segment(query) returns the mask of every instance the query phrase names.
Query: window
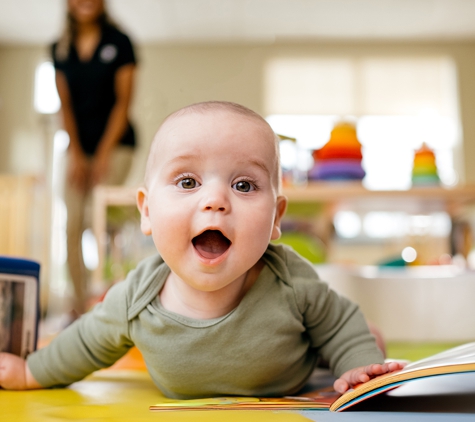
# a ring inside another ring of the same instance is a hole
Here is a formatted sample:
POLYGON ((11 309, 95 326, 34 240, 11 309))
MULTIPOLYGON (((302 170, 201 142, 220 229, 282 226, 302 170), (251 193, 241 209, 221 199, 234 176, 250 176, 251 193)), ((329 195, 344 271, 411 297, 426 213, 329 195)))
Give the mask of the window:
POLYGON ((60 102, 55 83, 55 72, 52 62, 45 61, 38 66, 35 73, 34 98, 34 106, 36 111, 41 114, 53 114, 59 111, 60 107, 60 102))
MULTIPOLYGON (((358 137, 363 147, 363 164, 366 174, 363 184, 369 189, 408 189, 411 185, 411 174, 414 151, 424 142, 435 151, 440 179, 444 185, 454 185, 458 179, 455 169, 457 161, 456 151, 460 141, 456 70, 453 61, 447 57, 412 57, 406 58, 363 57, 359 58, 278 58, 269 61, 266 68, 265 106, 268 121, 277 133, 297 139, 298 148, 303 151, 320 148, 328 141, 331 129, 339 119, 353 120, 357 126, 358 137)), ((294 165, 309 166, 304 157, 294 165)), ((305 157, 304 153, 296 156, 305 157)))

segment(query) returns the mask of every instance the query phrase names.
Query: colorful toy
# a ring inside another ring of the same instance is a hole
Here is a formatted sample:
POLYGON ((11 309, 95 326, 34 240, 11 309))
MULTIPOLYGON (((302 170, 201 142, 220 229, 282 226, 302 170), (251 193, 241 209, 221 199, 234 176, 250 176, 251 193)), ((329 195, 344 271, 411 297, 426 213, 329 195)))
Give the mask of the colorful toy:
POLYGON ((412 182, 413 186, 424 186, 439 185, 440 181, 438 174, 436 163, 436 158, 434 153, 424 142, 419 150, 415 151, 413 168, 412 173, 412 182))
POLYGON ((336 124, 331 133, 330 140, 320 149, 313 152, 313 157, 315 161, 315 165, 309 172, 309 180, 360 180, 364 178, 365 172, 361 165, 362 158, 361 145, 357 137, 355 124, 347 122, 341 122, 336 124))

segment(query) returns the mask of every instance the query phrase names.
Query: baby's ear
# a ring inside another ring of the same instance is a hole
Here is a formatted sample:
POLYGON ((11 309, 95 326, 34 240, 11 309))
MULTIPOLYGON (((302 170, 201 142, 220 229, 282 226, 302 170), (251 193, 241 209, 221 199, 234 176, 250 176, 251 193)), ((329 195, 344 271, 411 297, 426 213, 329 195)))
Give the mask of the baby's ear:
POLYGON ((141 225, 140 223, 142 233, 146 235, 151 235, 152 233, 151 224, 149 215, 148 198, 148 193, 146 188, 139 188, 137 192, 137 205, 139 210, 141 214, 141 225))
POLYGON ((281 235, 280 223, 285 213, 287 206, 287 198, 284 196, 278 196, 276 202, 276 209, 273 227, 271 238, 271 240, 275 240, 279 238, 281 235))

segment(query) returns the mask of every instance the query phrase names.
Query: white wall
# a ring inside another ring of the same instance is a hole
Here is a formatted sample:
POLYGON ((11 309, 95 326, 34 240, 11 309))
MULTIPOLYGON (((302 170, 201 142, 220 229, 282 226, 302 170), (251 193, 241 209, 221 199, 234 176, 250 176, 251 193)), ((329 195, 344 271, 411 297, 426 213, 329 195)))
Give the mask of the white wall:
POLYGON ((0 46, 0 173, 41 173, 44 169, 43 133, 39 116, 34 112, 33 103, 34 73, 37 65, 45 55, 45 49, 37 47, 10 47, 6 48, 0 46))

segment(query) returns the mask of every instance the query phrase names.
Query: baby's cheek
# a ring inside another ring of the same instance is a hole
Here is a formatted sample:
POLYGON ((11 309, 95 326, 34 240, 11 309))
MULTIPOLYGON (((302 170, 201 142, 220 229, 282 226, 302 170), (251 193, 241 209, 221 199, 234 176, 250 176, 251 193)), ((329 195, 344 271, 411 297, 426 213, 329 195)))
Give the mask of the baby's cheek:
POLYGON ((243 229, 240 230, 239 237, 239 241, 236 242, 236 245, 243 245, 245 246, 240 250, 244 260, 255 263, 257 257, 261 257, 268 247, 272 230, 272 226, 266 221, 261 221, 256 224, 253 224, 248 221, 242 225, 243 229))
POLYGON ((186 221, 188 220, 181 216, 178 209, 174 213, 170 208, 166 209, 164 205, 164 209, 157 213, 151 218, 152 234, 155 245, 159 250, 165 247, 169 249, 176 245, 180 239, 188 238, 185 234, 187 226, 186 221))

